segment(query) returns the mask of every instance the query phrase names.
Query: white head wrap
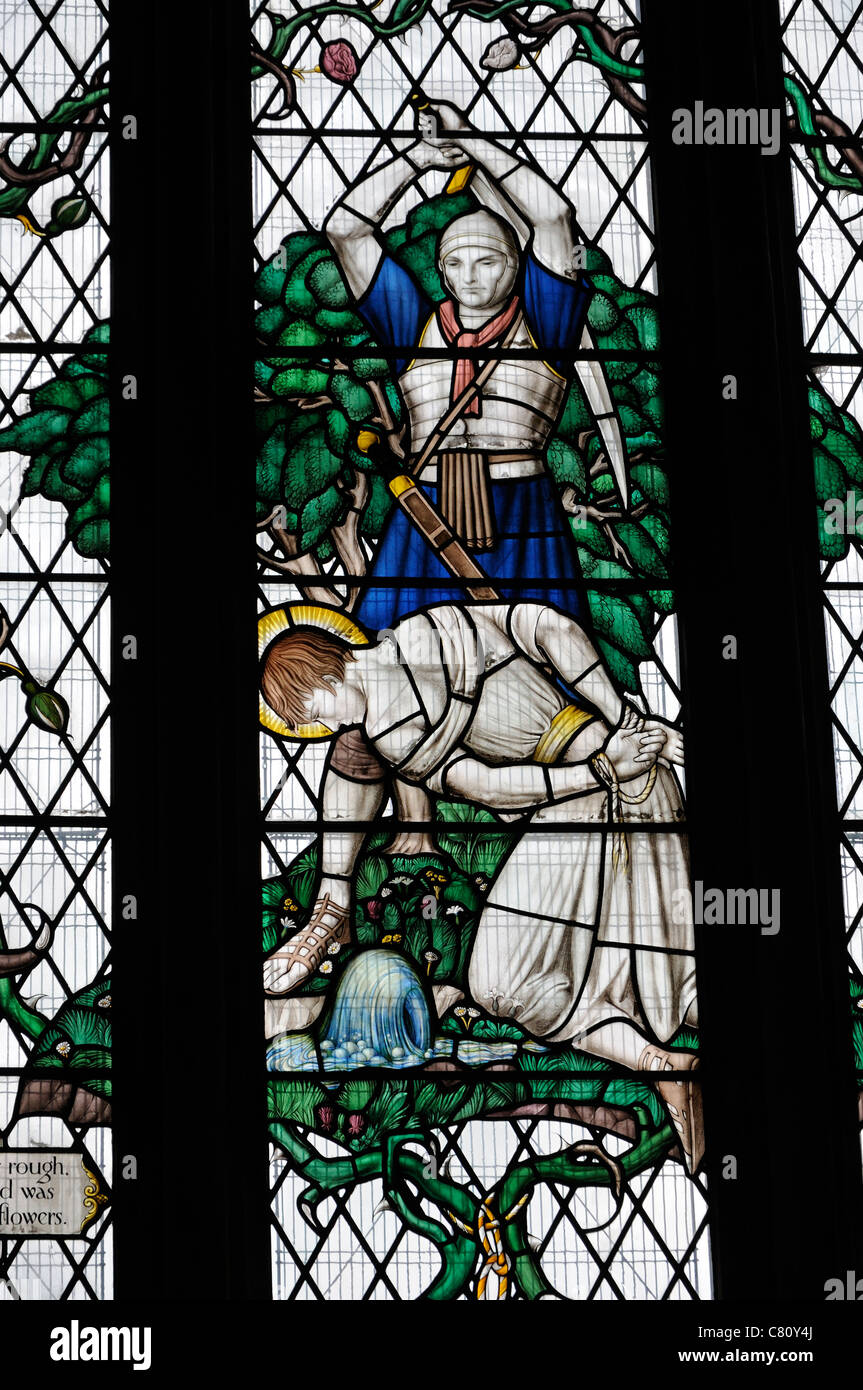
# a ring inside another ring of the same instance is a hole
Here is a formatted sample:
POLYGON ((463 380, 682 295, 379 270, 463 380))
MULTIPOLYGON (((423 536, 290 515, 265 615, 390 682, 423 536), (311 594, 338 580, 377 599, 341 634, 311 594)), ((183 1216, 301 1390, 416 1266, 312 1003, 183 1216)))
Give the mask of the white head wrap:
POLYGON ((502 218, 487 210, 482 209, 454 219, 442 232, 439 244, 439 255, 441 259, 454 250, 466 247, 482 247, 503 254, 517 265, 519 260, 519 245, 515 229, 502 218))
POLYGON ((501 303, 508 298, 517 277, 520 259, 520 247, 515 229, 504 219, 486 208, 454 219, 442 232, 438 248, 439 265, 444 281, 452 293, 452 287, 447 279, 444 264, 444 257, 459 249, 487 249, 506 256, 507 266, 496 287, 496 300, 501 303))

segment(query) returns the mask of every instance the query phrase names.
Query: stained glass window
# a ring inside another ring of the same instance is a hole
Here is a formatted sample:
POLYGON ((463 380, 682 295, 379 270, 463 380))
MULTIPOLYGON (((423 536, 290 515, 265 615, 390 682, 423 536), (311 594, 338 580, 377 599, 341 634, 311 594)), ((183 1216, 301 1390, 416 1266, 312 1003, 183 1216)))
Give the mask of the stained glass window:
POLYGON ((542 7, 425 1, 379 15, 346 6, 253 7, 257 481, 260 576, 264 974, 272 1180, 273 1293, 280 1299, 533 1298, 697 1300, 710 1297, 691 900, 684 821, 680 702, 648 139, 638 13, 623 3, 546 16, 542 7))
POLYGON ((0 663, 3 741, 0 756, 0 814, 3 848, 0 864, 0 1135, 0 1299, 105 1299, 112 1292, 110 1096, 110 712, 110 605, 107 556, 107 451, 108 179, 105 98, 108 48, 106 6, 95 0, 25 5, 8 0, 0 6, 0 473, 0 663))
POLYGON ((791 147, 804 338, 809 374, 808 387, 827 644, 850 976, 849 1010, 859 1085, 863 1092, 863 876, 860 799, 863 768, 860 686, 860 646, 863 635, 863 579, 860 520, 863 479, 863 323, 863 255, 860 248, 863 223, 863 155, 860 143, 859 103, 863 58, 858 5, 838 0, 828 7, 804 0, 783 4, 783 43, 793 140, 791 147))
POLYGON ((792 523, 808 458, 754 460, 787 439, 797 299, 781 277, 793 236, 785 162, 752 150, 681 151, 662 115, 690 95, 732 107, 739 81, 778 100, 780 17, 713 29, 701 11, 601 0, 591 11, 527 0, 282 1, 252 4, 250 149, 247 9, 231 2, 113 14, 113 305, 109 305, 107 6, 102 0, 0 0, 0 1295, 5 1300, 259 1296, 266 1273, 283 1301, 534 1299, 696 1303, 770 1288, 846 1290, 854 1204, 851 1067, 838 1079, 833 1002, 849 1009, 859 1073, 863 956, 857 814, 863 768, 855 676, 860 641, 859 40, 855 5, 844 0, 782 0, 785 125, 792 160, 847 907, 851 998, 830 943, 823 843, 810 850, 822 756, 817 756, 820 648, 805 676, 795 664, 817 591, 787 586, 793 529, 771 534, 770 548, 730 543, 716 483, 737 468, 771 488, 778 477, 792 523), (690 891, 688 836, 712 874, 775 874, 783 896, 781 931, 695 932, 705 885, 690 891), (109 1126, 113 901, 147 890, 130 986, 115 1174, 109 1126), (811 1081, 829 1143, 819 1188, 788 1160, 788 1114, 811 1081), (168 472, 209 506, 207 563, 164 525, 168 472), (149 75, 192 53, 182 107, 167 108, 149 75), (777 724, 808 745, 806 766, 767 768, 777 724), (253 617, 259 604, 260 825, 255 823, 253 617), (740 225, 734 178, 757 200, 750 245, 728 244, 740 225), (188 635, 219 632, 218 679, 209 679, 188 635), (108 390, 116 460, 112 566, 108 567, 108 390), (166 1193, 182 1192, 182 1217, 143 1245, 166 1193), (241 282, 252 172, 255 300, 241 282), (804 1047, 789 1008, 818 969, 804 1047), (733 631, 743 603, 754 611, 733 662, 714 633, 733 631), (769 1088, 739 1080, 757 1054, 773 1067, 769 1088), (248 1119, 266 1090, 268 1150, 248 1119), (740 397, 722 396, 712 373, 739 370, 740 397), (785 697, 769 707, 752 670, 766 671, 785 697), (250 562, 252 488, 257 491, 257 593, 250 562), (178 112, 207 112, 178 144, 178 112), (243 326, 255 321, 243 402, 243 326), (262 1038, 250 1022, 263 966, 262 1038))

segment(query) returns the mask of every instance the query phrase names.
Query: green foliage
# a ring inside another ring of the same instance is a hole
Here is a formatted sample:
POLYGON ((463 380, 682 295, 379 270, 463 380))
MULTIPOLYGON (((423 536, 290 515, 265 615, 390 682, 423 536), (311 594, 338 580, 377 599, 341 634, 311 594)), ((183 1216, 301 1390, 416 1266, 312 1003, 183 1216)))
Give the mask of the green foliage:
MULTIPOLYGON (((403 419, 403 406, 388 360, 375 354, 377 345, 351 307, 351 297, 327 241, 318 234, 299 233, 288 236, 256 278, 256 292, 262 307, 255 318, 260 347, 255 380, 270 399, 258 406, 257 516, 262 520, 278 506, 285 506, 290 529, 297 531, 300 548, 326 558, 330 552, 328 531, 343 522, 349 501, 343 488, 352 486, 357 470, 372 473, 372 483, 360 523, 364 536, 377 540, 391 512, 392 501, 368 445, 372 435, 384 441, 387 423, 397 430, 403 419)), ((408 217, 407 223, 389 236, 389 249, 436 302, 445 296, 435 265, 436 238, 443 226, 475 205, 467 195, 428 199, 408 217)))
POLYGON ((317 1108, 326 1101, 327 1094, 321 1086, 307 1081, 286 1081, 280 1078, 270 1078, 267 1084, 268 1108, 268 1121, 290 1121, 311 1127, 318 1123, 317 1108))
POLYGON ((396 1133, 411 1119, 413 1107, 408 1081, 387 1081, 378 1085, 366 1111, 367 1126, 364 1137, 365 1143, 369 1143, 378 1134, 396 1133))
MULTIPOLYGON (((259 353, 255 379, 266 397, 257 407, 257 516, 262 519, 281 506, 300 546, 326 560, 332 553, 331 530, 344 520, 357 471, 368 472, 371 484, 360 522, 362 534, 373 542, 381 535, 393 505, 375 453, 387 448, 385 422, 397 430, 405 417, 397 383, 364 324, 352 311, 350 294, 327 241, 319 232, 289 235, 257 275, 259 353)), ((601 250, 587 247, 584 269, 594 288, 587 315, 598 347, 606 354, 606 370, 622 424, 628 456, 633 516, 606 524, 594 511, 575 518, 573 527, 597 643, 614 678, 628 691, 639 690, 638 664, 650 656, 657 621, 674 607, 670 578, 669 486, 665 457, 661 375, 658 361, 659 331, 655 300, 647 293, 624 286, 601 250), (606 581, 627 579, 635 585, 609 595, 606 581), (614 357, 615 352, 648 354, 647 358, 614 357)), ((107 322, 90 331, 77 356, 65 364, 55 378, 31 392, 30 411, 0 433, 0 448, 29 455, 21 493, 61 502, 67 510, 67 535, 81 555, 105 556, 109 547, 109 472, 107 362, 101 349, 109 342, 107 322)), ((863 504, 863 440, 859 426, 813 381, 808 392, 821 558, 840 559, 848 552, 848 528, 831 522, 827 506, 833 499, 863 504)), ((576 505, 594 509, 615 502, 611 471, 592 471, 600 456, 600 442, 590 430, 590 414, 579 382, 568 389, 559 425, 548 450, 548 467, 558 487, 570 489, 576 505)), ((434 261, 439 230, 474 206, 470 194, 427 199, 387 236, 389 251, 437 303, 445 296, 434 261)), ((491 839, 473 844, 474 870, 494 871, 496 842, 491 839)))
POLYGON ((852 1038, 858 1089, 863 1090, 863 978, 862 980, 853 969, 850 978, 850 1007, 852 1038))
POLYGON ((813 380, 809 389, 810 433, 812 439, 819 548, 822 559, 844 559, 848 552, 850 541, 849 529, 845 523, 850 493, 850 513, 852 521, 863 515, 863 442, 860 428, 851 416, 834 405, 817 382, 813 380), (842 517, 838 525, 834 509, 825 506, 830 500, 841 502, 842 517))
POLYGON ((612 1077, 609 1064, 568 1047, 556 1052, 518 1054, 513 1063, 515 1070, 504 1077, 498 1073, 477 1073, 469 1081, 433 1074, 414 1080, 373 1077, 353 1077, 327 1090, 311 1080, 274 1077, 268 1081, 270 1121, 286 1120, 301 1124, 357 1152, 366 1151, 395 1136, 428 1133, 446 1125, 479 1116, 487 1117, 530 1102, 564 1102, 575 1105, 605 1105, 629 1111, 640 1130, 653 1135, 667 1125, 666 1113, 654 1087, 644 1080, 612 1077))
POLYGON ((36 1040, 28 1065, 28 1075, 59 1071, 74 1073, 77 1085, 108 1098, 111 1092, 110 1078, 91 1074, 110 1071, 111 1062, 111 979, 106 978, 79 991, 61 1007, 36 1040))
POLYGON ((89 332, 78 356, 64 364, 56 378, 30 392, 32 410, 0 433, 0 451, 10 450, 31 456, 22 481, 22 497, 40 495, 63 503, 67 510, 66 532, 76 551, 87 557, 105 557, 109 548, 109 440, 108 365, 105 353, 84 351, 87 344, 107 345, 110 326, 104 322, 89 332))
MULTIPOLYGON (((389 836, 375 835, 358 861, 354 883, 353 942, 339 953, 333 975, 313 977, 299 992, 314 995, 336 987, 342 969, 355 953, 356 947, 381 946, 402 951, 429 984, 450 983, 465 989, 467 958, 490 879, 470 870, 471 857, 464 849, 464 836, 452 836, 457 855, 442 852, 425 856, 388 856, 379 852, 389 836)), ((262 951, 268 955, 290 934, 306 925, 312 908, 318 879, 319 847, 313 845, 294 860, 282 877, 265 881, 262 891, 262 951)))
POLYGON ((473 874, 491 878, 513 843, 511 834, 499 829, 493 830, 488 827, 499 827, 500 823, 491 811, 465 802, 437 801, 435 808, 436 817, 443 822, 460 828, 450 833, 442 826, 437 837, 442 850, 453 858, 465 874, 473 874))

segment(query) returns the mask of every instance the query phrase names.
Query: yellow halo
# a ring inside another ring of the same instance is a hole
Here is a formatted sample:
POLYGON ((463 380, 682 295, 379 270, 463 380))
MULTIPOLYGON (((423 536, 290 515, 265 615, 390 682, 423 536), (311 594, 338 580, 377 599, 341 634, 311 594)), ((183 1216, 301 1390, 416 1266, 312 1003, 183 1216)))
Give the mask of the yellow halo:
MULTIPOLYGON (((266 650, 275 639, 285 632, 299 628, 311 628, 337 636, 351 645, 360 646, 369 645, 369 638, 358 625, 340 611, 323 606, 297 603, 268 611, 260 616, 258 623, 258 658, 262 659, 266 650)), ((259 719, 262 726, 270 731, 295 740, 310 740, 332 737, 332 730, 322 724, 303 725, 293 729, 271 709, 259 692, 259 719)))

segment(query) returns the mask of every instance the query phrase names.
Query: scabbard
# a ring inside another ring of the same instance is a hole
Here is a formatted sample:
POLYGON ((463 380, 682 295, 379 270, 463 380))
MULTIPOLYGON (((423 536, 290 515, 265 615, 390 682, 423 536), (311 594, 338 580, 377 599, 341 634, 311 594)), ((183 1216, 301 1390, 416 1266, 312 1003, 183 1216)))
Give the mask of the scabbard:
POLYGON ((411 523, 438 556, 444 566, 453 577, 475 582, 468 584, 467 591, 472 598, 482 601, 500 601, 500 594, 489 584, 488 577, 455 536, 441 515, 420 487, 407 474, 400 474, 390 480, 388 486, 396 501, 411 523))

